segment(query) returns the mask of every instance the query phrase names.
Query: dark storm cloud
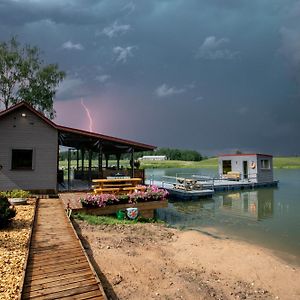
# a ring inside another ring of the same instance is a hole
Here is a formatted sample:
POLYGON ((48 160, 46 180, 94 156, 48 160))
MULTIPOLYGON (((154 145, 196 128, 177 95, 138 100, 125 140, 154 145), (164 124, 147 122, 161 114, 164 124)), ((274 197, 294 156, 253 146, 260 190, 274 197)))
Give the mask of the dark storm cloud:
POLYGON ((47 60, 57 62, 69 74, 57 94, 57 100, 73 100, 82 98, 98 104, 100 116, 102 107, 110 107, 118 122, 112 120, 107 133, 141 140, 161 146, 171 146, 183 148, 192 148, 209 153, 234 149, 276 153, 295 153, 300 146, 299 130, 300 120, 297 113, 300 108, 299 102, 300 46, 299 42, 300 26, 300 1, 292 0, 252 0, 211 0, 101 1, 42 1, 9 1, 1 0, 0 5, 0 39, 8 39, 10 35, 17 34, 22 42, 38 45, 44 52, 47 60))

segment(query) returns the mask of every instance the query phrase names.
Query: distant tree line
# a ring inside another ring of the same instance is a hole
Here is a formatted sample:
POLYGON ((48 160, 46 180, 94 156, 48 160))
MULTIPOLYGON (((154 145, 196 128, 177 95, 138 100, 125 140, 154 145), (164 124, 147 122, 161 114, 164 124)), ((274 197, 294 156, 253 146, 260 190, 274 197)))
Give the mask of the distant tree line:
MULTIPOLYGON (((194 150, 187 150, 168 148, 160 148, 155 151, 148 151, 136 153, 134 153, 134 159, 137 159, 145 155, 146 156, 150 156, 154 155, 157 156, 164 155, 166 156, 168 160, 194 161, 200 161, 204 158, 203 157, 200 153, 194 150)), ((60 160, 67 160, 67 158, 68 154, 66 150, 65 152, 60 152, 60 160)), ((122 159, 128 159, 132 158, 130 153, 126 154, 123 154, 121 158, 122 159)), ((92 155, 92 159, 96 159, 98 158, 98 154, 97 153, 93 153, 92 155)), ((72 154, 71 159, 76 159, 76 152, 73 151, 72 154)), ((88 159, 88 154, 86 151, 85 155, 85 159, 88 159)), ((115 156, 111 155, 110 159, 116 159, 115 156)))
POLYGON ((145 155, 156 155, 161 156, 159 155, 164 155, 170 160, 192 161, 200 161, 203 159, 202 155, 198 152, 194 150, 179 149, 169 148, 160 148, 155 151, 156 152, 148 151, 150 152, 137 153, 137 157, 141 157, 145 155))

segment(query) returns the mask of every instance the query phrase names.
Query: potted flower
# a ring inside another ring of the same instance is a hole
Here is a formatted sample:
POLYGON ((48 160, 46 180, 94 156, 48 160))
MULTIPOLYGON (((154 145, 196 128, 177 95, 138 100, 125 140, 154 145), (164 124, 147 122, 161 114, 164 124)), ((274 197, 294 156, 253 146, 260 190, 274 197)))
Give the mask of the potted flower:
POLYGON ((145 194, 146 201, 157 201, 164 200, 168 197, 168 193, 169 194, 167 190, 159 188, 156 186, 152 185, 152 186, 147 187, 145 194))
POLYGON ((104 207, 107 205, 114 204, 119 201, 117 197, 113 194, 102 194, 96 195, 92 194, 88 194, 84 197, 80 198, 80 202, 81 202, 83 207, 93 208, 104 207))
POLYGON ((27 191, 15 189, 14 190, 5 192, 2 193, 2 195, 6 196, 11 204, 13 205, 17 205, 26 204, 27 202, 27 200, 30 195, 31 194, 27 191))

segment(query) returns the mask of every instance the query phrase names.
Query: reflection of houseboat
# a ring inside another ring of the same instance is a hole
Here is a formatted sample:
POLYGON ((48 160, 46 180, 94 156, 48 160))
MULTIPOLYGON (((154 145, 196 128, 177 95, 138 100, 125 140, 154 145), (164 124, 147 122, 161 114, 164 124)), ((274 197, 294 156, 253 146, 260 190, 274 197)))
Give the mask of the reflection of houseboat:
POLYGON ((222 214, 240 216, 238 217, 248 218, 252 219, 259 220, 267 218, 272 217, 274 209, 274 200, 273 189, 259 189, 261 190, 239 192, 229 193, 218 195, 218 204, 221 210, 222 214))

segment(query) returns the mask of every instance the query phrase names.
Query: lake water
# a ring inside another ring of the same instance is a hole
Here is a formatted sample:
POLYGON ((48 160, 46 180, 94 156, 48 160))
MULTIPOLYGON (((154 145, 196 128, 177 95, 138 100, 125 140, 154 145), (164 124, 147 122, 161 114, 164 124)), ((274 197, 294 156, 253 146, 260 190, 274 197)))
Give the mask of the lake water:
MULTIPOLYGON (((210 199, 202 199, 190 201, 174 201, 170 199, 168 208, 158 210, 158 218, 173 226, 185 229, 193 229, 219 237, 219 236, 243 240, 252 243, 272 249, 278 255, 290 262, 300 265, 300 170, 274 170, 275 178, 279 180, 278 188, 263 188, 217 193, 210 199)), ((146 171, 146 177, 149 178, 159 179, 163 176, 175 176, 181 174, 186 174, 216 175, 217 171, 213 169, 152 169, 146 171)))

